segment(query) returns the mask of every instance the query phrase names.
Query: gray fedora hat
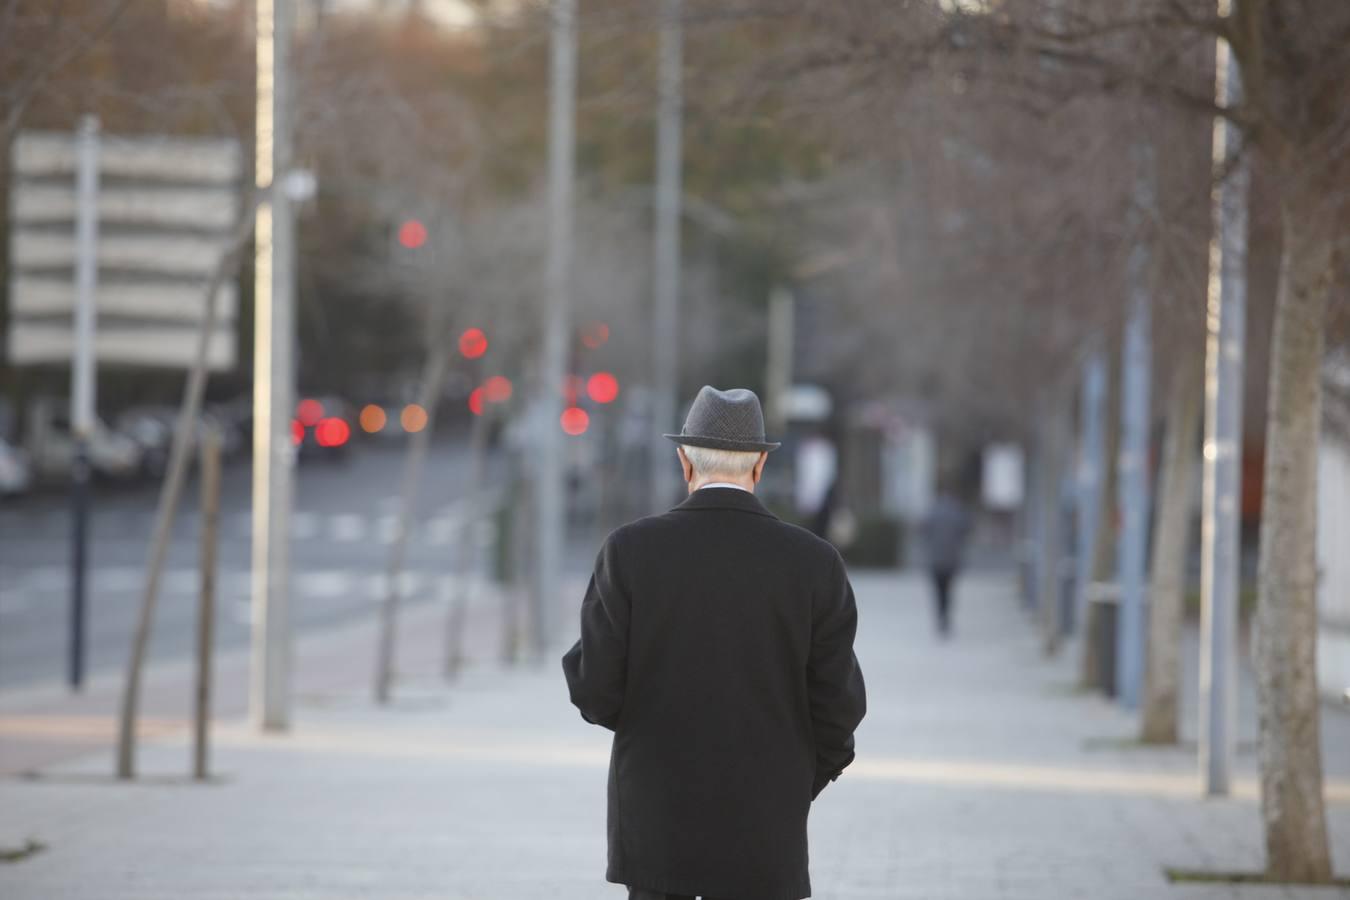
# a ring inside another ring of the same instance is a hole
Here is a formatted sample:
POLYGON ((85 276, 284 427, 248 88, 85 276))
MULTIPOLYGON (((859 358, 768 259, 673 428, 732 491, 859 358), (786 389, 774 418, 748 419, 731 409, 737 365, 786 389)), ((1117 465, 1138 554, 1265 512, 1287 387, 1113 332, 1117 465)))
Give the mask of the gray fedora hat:
POLYGON ((763 415, 759 399, 753 391, 739 388, 724 391, 705 385, 694 400, 680 434, 663 435, 678 444, 734 451, 771 451, 779 447, 779 442, 766 442, 763 415))

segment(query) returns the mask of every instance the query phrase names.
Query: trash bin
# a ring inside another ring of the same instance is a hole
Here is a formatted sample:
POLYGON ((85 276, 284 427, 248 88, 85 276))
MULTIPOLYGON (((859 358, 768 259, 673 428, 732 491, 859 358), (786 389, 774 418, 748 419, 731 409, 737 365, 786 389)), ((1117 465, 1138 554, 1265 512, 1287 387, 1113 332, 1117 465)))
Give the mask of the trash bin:
POLYGON ((1093 583, 1088 596, 1090 636, 1094 649, 1096 684, 1108 697, 1115 697, 1117 692, 1116 673, 1116 658, 1119 605, 1119 591, 1115 584, 1093 583))

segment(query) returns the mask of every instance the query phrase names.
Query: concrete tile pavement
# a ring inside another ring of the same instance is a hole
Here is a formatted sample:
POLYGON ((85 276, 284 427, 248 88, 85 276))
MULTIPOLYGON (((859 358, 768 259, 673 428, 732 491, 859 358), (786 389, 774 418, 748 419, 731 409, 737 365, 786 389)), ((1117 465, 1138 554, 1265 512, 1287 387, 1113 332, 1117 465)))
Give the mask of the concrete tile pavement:
MULTIPOLYGON (((124 668, 113 670, 93 673, 80 693, 71 693, 60 682, 0 691, 0 778, 43 769, 52 764, 97 753, 112 758, 124 668)), ((333 694, 352 695, 372 685, 376 640, 373 624, 374 604, 360 619, 299 633, 293 656, 292 685, 299 703, 322 703, 333 694)), ((442 671, 447 627, 445 609, 452 596, 459 596, 459 581, 449 575, 424 580, 403 594, 397 641, 399 668, 413 675, 432 676, 442 671)), ((190 717, 195 662, 187 659, 152 659, 146 665, 141 700, 140 732, 148 737, 181 732, 190 717)), ((468 590, 464 619, 464 647, 474 647, 480 660, 496 659, 502 640, 501 589, 481 578, 472 578, 468 590)), ((214 654, 212 686, 214 716, 229 719, 247 712, 250 660, 248 647, 227 647, 214 654)))
MULTIPOLYGON (((503 670, 483 660, 449 688, 435 678, 434 655, 421 656, 417 635, 439 633, 440 611, 416 607, 406 618, 405 680, 393 707, 374 710, 359 690, 306 694, 291 734, 262 737, 233 722, 217 729, 215 760, 223 780, 209 785, 157 782, 126 786, 103 781, 107 758, 96 757, 50 768, 42 781, 0 781, 0 844, 32 836, 48 848, 20 864, 0 865, 0 898, 82 898, 436 898, 597 900, 624 896, 620 888, 603 884, 606 733, 584 724, 569 706, 557 663, 503 670)), ((814 896, 831 900, 957 900, 1350 897, 1350 891, 1167 884, 1162 867, 1253 869, 1260 865, 1261 842, 1250 755, 1239 758, 1240 786, 1234 799, 1201 800, 1193 752, 1129 749, 1110 740, 1133 734, 1133 719, 1109 703, 1072 692, 1072 655, 1047 663, 1004 578, 981 576, 959 585, 956 639, 944 645, 932 637, 923 585, 915 578, 862 573, 854 577, 861 609, 859 652, 868 679, 871 709, 859 735, 860 759, 817 801, 811 820, 814 896)), ((1339 760, 1350 759, 1350 720, 1330 709, 1323 718, 1332 769, 1330 815, 1338 872, 1350 873, 1350 788, 1339 760)), ((182 734, 157 737, 141 753, 145 772, 182 773, 187 751, 182 734)), ((496 653, 490 629, 471 642, 496 653)))

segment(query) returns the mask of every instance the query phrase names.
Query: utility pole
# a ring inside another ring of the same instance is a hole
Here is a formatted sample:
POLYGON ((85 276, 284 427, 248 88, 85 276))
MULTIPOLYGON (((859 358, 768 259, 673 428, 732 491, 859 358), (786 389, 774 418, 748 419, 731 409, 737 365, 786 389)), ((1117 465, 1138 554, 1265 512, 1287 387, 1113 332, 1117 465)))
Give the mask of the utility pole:
MULTIPOLYGON (((1213 124, 1211 205, 1213 224, 1209 255, 1201 553, 1200 760, 1208 796, 1229 794, 1236 722, 1235 679, 1240 543, 1242 432, 1246 286, 1248 168, 1241 158, 1241 129, 1217 116, 1213 124)), ((1241 101, 1241 85, 1228 43, 1219 37, 1216 48, 1216 101, 1231 109, 1241 101)), ((1221 15, 1227 16, 1229 3, 1219 3, 1221 15)))
POLYGON ((76 173, 76 256, 71 405, 70 418, 75 447, 72 471, 72 534, 70 627, 68 657, 68 680, 71 690, 80 690, 83 680, 90 467, 88 445, 94 429, 96 404, 96 303, 98 268, 99 119, 88 114, 82 118, 77 138, 76 173))
POLYGON ((289 721, 290 616, 289 611, 289 546, 294 454, 290 424, 294 409, 293 333, 294 323, 294 224, 292 202, 281 186, 291 164, 290 82, 289 59, 294 0, 256 0, 257 95, 255 172, 257 188, 268 193, 256 212, 253 486, 252 499, 252 644, 250 715, 254 724, 265 730, 285 730, 289 721))
POLYGON ((1086 642, 1092 639, 1087 630, 1089 589, 1093 579, 1094 555, 1099 505, 1101 501, 1103 438, 1103 407, 1106 390, 1106 365, 1104 351, 1094 350, 1083 365, 1080 399, 1080 441, 1077 480, 1076 530, 1075 626, 1086 642))
POLYGON ((547 645, 552 604, 558 593, 564 524, 563 465, 564 446, 560 423, 562 404, 561 390, 566 374, 571 311, 574 210, 576 47, 576 0, 553 0, 552 21, 548 216, 549 222, 545 290, 545 328, 542 363, 538 383, 538 414, 534 424, 538 431, 539 451, 536 490, 537 562, 535 568, 533 640, 536 656, 541 659, 547 645))
POLYGON ((1121 437, 1118 462, 1121 521, 1118 558, 1121 593, 1116 668, 1118 695, 1126 709, 1137 709, 1142 686, 1145 654, 1145 628, 1149 515, 1149 436, 1151 364, 1151 256, 1145 221, 1155 202, 1152 146, 1143 140, 1131 150, 1135 169, 1131 216, 1135 227, 1131 229, 1132 245, 1125 266, 1129 307, 1124 336, 1122 384, 1121 437))
POLYGON ((218 428, 213 426, 207 430, 201 442, 200 455, 201 484, 199 609, 197 635, 196 675, 193 702, 194 733, 193 738, 193 777, 199 781, 208 778, 208 744, 211 713, 211 687, 219 521, 221 462, 221 436, 218 428))
POLYGON ((1038 474, 1035 485, 1040 499, 1036 510, 1040 520, 1039 529, 1038 603, 1041 622, 1044 654, 1048 657, 1054 655, 1058 650, 1062 629, 1061 621, 1063 576, 1062 491, 1065 433, 1059 390, 1057 385, 1049 394, 1038 420, 1037 455, 1038 474))
POLYGON ((658 73, 657 147, 655 213, 653 351, 654 375, 653 429, 650 479, 652 511, 664 511, 674 498, 676 464, 668 443, 660 434, 677 431, 679 326, 682 139, 682 0, 662 0, 658 73))

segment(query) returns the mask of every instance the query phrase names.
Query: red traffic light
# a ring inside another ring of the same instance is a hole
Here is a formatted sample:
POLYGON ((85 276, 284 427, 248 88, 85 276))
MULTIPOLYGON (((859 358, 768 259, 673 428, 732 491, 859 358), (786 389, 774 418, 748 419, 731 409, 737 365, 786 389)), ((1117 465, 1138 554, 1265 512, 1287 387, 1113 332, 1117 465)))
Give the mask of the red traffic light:
POLYGON ((475 415, 482 415, 484 404, 484 388, 480 386, 473 389, 470 393, 468 399, 468 406, 471 412, 475 415))
POLYGON ((619 392, 619 386, 617 378, 610 372, 599 372, 592 375, 587 382, 587 392, 590 398, 597 403, 606 404, 615 400, 619 392))
POLYGON ((424 245, 429 235, 424 224, 415 219, 409 219, 400 226, 398 233, 399 243, 404 247, 410 249, 417 249, 424 245))
POLYGON ((583 433, 587 430, 589 423, 589 417, 585 410, 575 406, 571 406, 564 410, 561 416, 560 421, 562 428, 567 434, 575 436, 583 433))
POLYGON ((467 358, 474 359, 483 356, 488 347, 488 341, 484 332, 478 328, 469 328, 459 337, 459 348, 462 355, 467 358))

